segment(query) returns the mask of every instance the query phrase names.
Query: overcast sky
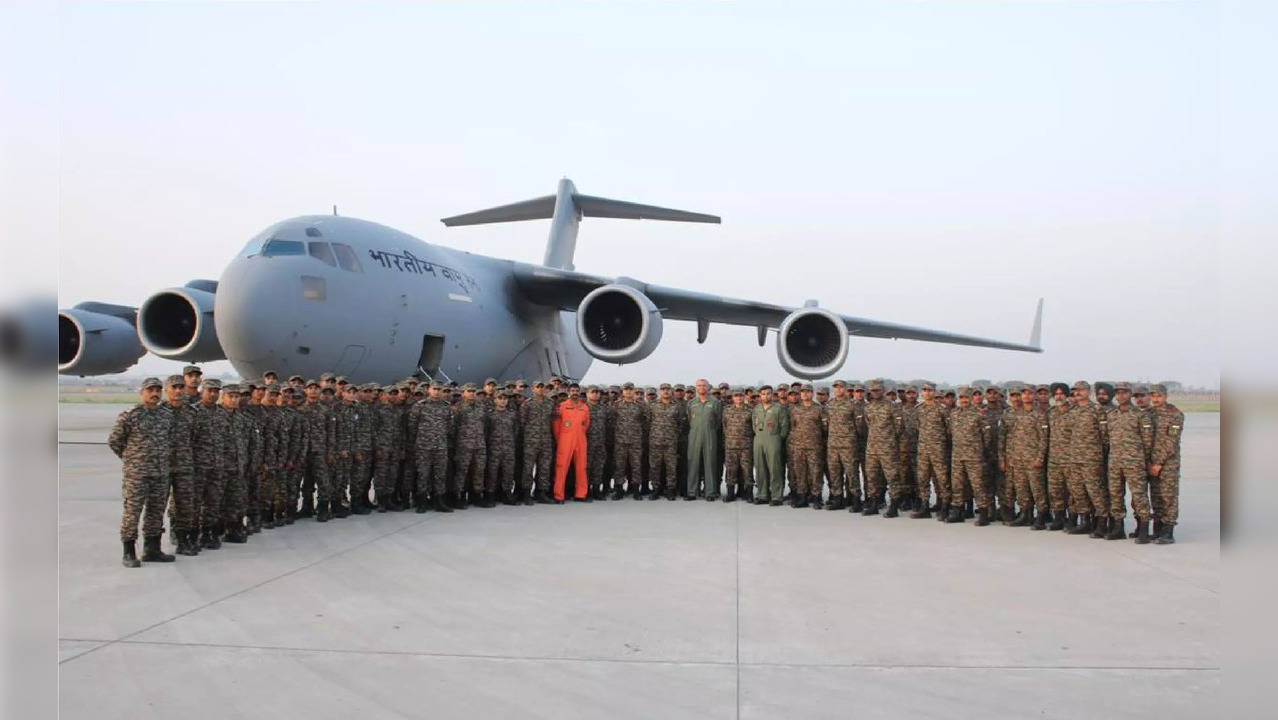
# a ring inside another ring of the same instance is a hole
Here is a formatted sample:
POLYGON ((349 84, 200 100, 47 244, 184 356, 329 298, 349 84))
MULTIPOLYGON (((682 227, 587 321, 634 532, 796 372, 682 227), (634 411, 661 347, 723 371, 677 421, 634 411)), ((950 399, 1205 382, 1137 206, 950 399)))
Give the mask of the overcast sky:
MULTIPOLYGON (((542 257, 549 221, 444 229, 440 217, 553 192, 558 177, 570 176, 583 193, 720 214, 721 226, 590 219, 583 221, 575 259, 578 270, 796 306, 810 298, 840 312, 1017 341, 1028 338, 1036 298, 1046 297, 1043 355, 869 339, 854 340, 841 378, 1170 379, 1214 387, 1219 379, 1220 47, 1217 9, 1208 3, 839 4, 570 4, 510 3, 293 5, 73 4, 61 8, 60 63, 46 70, 61 89, 59 305, 95 300, 136 305, 155 289, 218 275, 248 238, 278 219, 331 210, 391 225, 433 243, 536 263, 542 257)), ((757 348, 753 329, 715 326, 700 347, 692 324, 671 322, 655 355, 635 367, 593 366, 589 381, 782 378, 773 347, 757 348)), ((179 365, 148 356, 136 369, 163 374, 179 365)))

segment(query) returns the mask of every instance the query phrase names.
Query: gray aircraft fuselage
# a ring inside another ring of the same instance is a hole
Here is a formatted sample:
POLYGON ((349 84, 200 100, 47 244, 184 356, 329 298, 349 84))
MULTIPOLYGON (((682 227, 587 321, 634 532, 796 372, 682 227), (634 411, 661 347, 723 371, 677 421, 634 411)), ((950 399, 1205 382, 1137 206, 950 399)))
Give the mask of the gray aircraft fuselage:
POLYGON ((271 226, 252 239, 222 273, 215 296, 214 323, 226 357, 242 377, 259 377, 267 371, 313 378, 326 371, 347 376, 353 382, 391 383, 415 372, 422 357, 424 337, 432 335, 441 376, 461 382, 557 376, 581 379, 593 360, 576 337, 575 314, 525 301, 515 281, 514 262, 429 244, 387 226, 353 218, 319 215, 293 218, 271 226), (321 243, 345 245, 352 251, 342 259, 313 246, 321 243))

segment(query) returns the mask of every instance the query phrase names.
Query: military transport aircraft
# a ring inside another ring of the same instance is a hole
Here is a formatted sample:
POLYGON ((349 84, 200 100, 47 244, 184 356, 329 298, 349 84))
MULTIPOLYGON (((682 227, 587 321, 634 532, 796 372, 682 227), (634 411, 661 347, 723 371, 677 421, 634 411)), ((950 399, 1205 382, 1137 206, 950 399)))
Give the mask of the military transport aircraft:
POLYGON ((579 222, 584 216, 717 223, 716 216, 582 195, 567 178, 560 180, 556 194, 443 219, 445 227, 551 218, 548 245, 541 265, 482 256, 435 245, 377 223, 334 215, 303 216, 281 221, 253 237, 226 267, 218 281, 198 280, 154 293, 137 308, 88 301, 58 314, 59 372, 83 376, 123 372, 147 352, 175 361, 200 362, 228 359, 242 377, 258 377, 268 370, 311 377, 330 371, 358 382, 392 382, 414 373, 435 379, 465 381, 558 376, 575 380, 583 378, 593 359, 620 364, 637 363, 651 354, 661 340, 664 320, 695 321, 698 342, 704 342, 711 322, 755 326, 760 347, 775 327, 778 361, 789 374, 806 379, 826 378, 839 370, 848 355, 849 336, 907 339, 1041 353, 1041 298, 1028 344, 1018 344, 837 314, 811 300, 796 308, 653 285, 627 277, 612 278, 576 272, 572 264, 579 222))

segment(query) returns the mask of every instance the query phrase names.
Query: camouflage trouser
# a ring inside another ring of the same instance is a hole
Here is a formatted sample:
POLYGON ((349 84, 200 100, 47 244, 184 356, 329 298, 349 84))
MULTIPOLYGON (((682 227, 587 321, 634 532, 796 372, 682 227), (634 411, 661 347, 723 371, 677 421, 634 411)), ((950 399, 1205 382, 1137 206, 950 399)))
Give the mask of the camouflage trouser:
POLYGON ((926 504, 929 500, 932 491, 934 489, 938 505, 951 503, 951 485, 949 469, 945 456, 944 448, 936 448, 924 446, 917 455, 918 462, 916 470, 916 476, 918 488, 918 495, 926 504))
POLYGON ((966 457, 955 455, 952 460, 953 464, 950 481, 950 501, 952 505, 965 503, 970 499, 974 499, 977 507, 983 509, 989 509, 990 495, 984 472, 985 468, 984 458, 978 457, 966 457))
POLYGON ((623 481, 629 481, 629 487, 631 491, 643 483, 642 453, 642 443, 616 441, 614 445, 613 457, 614 463, 614 488, 621 489, 623 481))
POLYGON ((351 466, 350 489, 350 494, 353 502, 357 497, 360 502, 368 502, 371 477, 370 472, 371 449, 360 449, 353 453, 351 466))
POLYGON ((744 490, 748 490, 753 485, 753 448, 748 447, 724 448, 725 479, 727 487, 730 490, 738 485, 744 490))
POLYGON ((242 525, 247 505, 247 495, 245 474, 238 468, 231 469, 223 468, 224 483, 220 506, 220 520, 227 526, 242 525))
POLYGON ((847 481, 849 489, 848 494, 853 495, 851 490, 852 486, 856 487, 860 497, 869 498, 869 490, 868 477, 866 469, 866 450, 864 445, 860 445, 857 450, 856 461, 854 466, 850 472, 847 481))
POLYGON ((792 491, 799 496, 810 497, 818 497, 822 494, 821 451, 820 447, 806 446, 794 446, 792 456, 793 466, 796 474, 792 482, 792 491))
POLYGON ((193 473, 182 472, 171 475, 170 480, 168 512, 170 518, 171 530, 176 531, 198 530, 195 478, 193 473))
POLYGON ((197 504, 196 515, 200 529, 212 528, 221 521, 221 510, 225 479, 220 468, 206 468, 196 470, 196 492, 197 504))
POLYGON ((845 493, 845 481, 847 496, 851 499, 860 500, 860 485, 855 476, 856 456, 855 449, 848 447, 829 447, 827 451, 826 460, 831 498, 845 493))
POLYGON ((507 495, 513 494, 515 487, 515 449, 513 444, 499 444, 490 446, 486 469, 486 491, 495 493, 499 488, 507 495))
POLYGON ((754 448, 755 489, 756 499, 781 501, 784 491, 784 477, 782 473, 784 458, 782 451, 783 445, 779 440, 771 438, 761 440, 756 437, 754 448))
POLYGON ((308 499, 312 490, 316 492, 318 502, 324 502, 330 499, 332 486, 331 471, 324 455, 319 453, 307 453, 303 485, 303 495, 308 499))
MULTIPOLYGON (((415 453, 416 459, 416 484, 415 493, 419 499, 429 494, 439 497, 446 491, 446 484, 448 476, 448 449, 445 445, 432 448, 422 447, 417 449, 415 453)), ((379 498, 382 491, 379 486, 379 498)))
POLYGON ((1073 506, 1069 501, 1068 465, 1064 462, 1049 460, 1047 470, 1047 491, 1052 513, 1064 513, 1068 506, 1072 512, 1073 506))
MULTIPOLYGON (((900 474, 900 486, 902 490, 900 497, 916 497, 920 494, 917 479, 917 453, 913 450, 901 453, 900 474)), ((915 442, 914 447, 918 447, 915 442)))
POLYGON ((260 495, 261 485, 264 479, 260 466, 247 468, 242 474, 244 479, 245 491, 245 503, 246 513, 253 514, 257 513, 260 509, 259 499, 260 495))
POLYGON ((591 488, 597 488, 608 485, 606 472, 607 456, 605 440, 601 438, 587 443, 586 463, 588 480, 591 488))
POLYGON ((653 493, 658 492, 659 487, 662 492, 671 493, 676 492, 676 484, 678 460, 678 443, 654 441, 649 444, 649 480, 653 493))
POLYGON ((1076 514, 1086 514, 1105 515, 1108 511, 1106 500, 1102 492, 1102 465, 1098 462, 1071 462, 1068 467, 1067 474, 1069 485, 1071 510, 1076 514))
MULTIPOLYGON (((1139 482, 1143 485, 1146 474, 1145 462, 1143 457, 1125 460, 1119 457, 1111 456, 1108 469, 1108 485, 1109 517, 1120 521, 1126 517, 1125 498, 1125 493, 1128 486, 1132 486, 1139 482)), ((1133 514, 1139 518, 1143 515, 1136 512, 1136 501, 1133 493, 1133 514)), ((1148 518, 1148 504, 1143 517, 1148 518)))
POLYGON ((256 479, 257 489, 254 502, 248 507, 251 513, 259 513, 273 507, 276 497, 277 471, 270 469, 264 469, 258 473, 256 479))
POLYGON ((353 458, 348 454, 345 458, 339 454, 333 467, 332 496, 333 502, 345 502, 348 490, 351 486, 351 480, 353 468, 353 458))
POLYGON ((401 468, 401 475, 400 480, 397 485, 403 487, 406 493, 410 491, 415 492, 417 485, 416 479, 417 475, 417 470, 416 451, 414 446, 410 445, 405 447, 405 456, 401 468))
POLYGON ((523 475, 521 485, 525 491, 532 490, 535 482, 537 489, 544 492, 549 492, 553 478, 552 457, 552 445, 549 437, 525 436, 522 456, 523 460, 523 475), (536 476, 534 480, 534 470, 536 476))
POLYGON ((395 468, 398 464, 394 457, 394 450, 383 449, 375 451, 375 462, 373 480, 373 484, 376 494, 378 503, 388 502, 395 490, 396 478, 395 468))
POLYGON ((1178 459, 1163 466, 1158 476, 1150 478, 1150 483, 1152 491, 1152 501, 1155 518, 1166 524, 1176 524, 1178 517, 1178 503, 1180 472, 1178 459))
POLYGON ((469 480, 470 490, 482 493, 485 479, 485 468, 487 455, 485 446, 481 444, 458 447, 455 452, 456 471, 454 478, 454 489, 459 492, 465 491, 469 480))
POLYGON ((1014 485, 1005 472, 1000 469, 997 457, 987 459, 987 476, 990 480, 992 493, 997 496, 999 506, 1003 508, 1012 509, 1014 500, 1014 485))
POLYGON ((866 477, 866 494, 868 498, 881 498, 888 487, 892 489, 892 499, 897 501, 904 498, 897 493, 901 490, 900 479, 899 459, 896 452, 888 451, 867 452, 865 469, 866 477))
POLYGON ((168 479, 161 476, 142 476, 124 475, 122 479, 122 488, 123 510, 120 531, 121 540, 125 542, 135 542, 138 536, 138 523, 141 518, 143 537, 156 537, 162 535, 164 528, 164 516, 168 490, 168 479))
POLYGON ((1009 484, 1013 486, 1015 493, 1014 500, 1022 511, 1033 507, 1041 514, 1049 508, 1045 488, 1040 487, 1041 469, 1034 467, 1035 458, 1018 458, 1011 461, 1006 474, 1009 484))

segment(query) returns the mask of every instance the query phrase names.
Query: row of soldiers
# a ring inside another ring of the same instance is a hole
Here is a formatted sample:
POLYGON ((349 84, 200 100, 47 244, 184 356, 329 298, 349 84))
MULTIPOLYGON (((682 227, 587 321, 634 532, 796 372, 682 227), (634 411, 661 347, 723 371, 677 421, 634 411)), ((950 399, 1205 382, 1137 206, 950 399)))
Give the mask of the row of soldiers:
POLYGON ((259 382, 224 386, 188 365, 182 375, 144 380, 140 405, 120 415, 108 444, 124 461, 124 510, 121 529, 125 565, 135 567, 138 519, 142 519, 143 560, 173 561, 160 547, 166 506, 178 554, 190 555, 310 516, 323 523, 334 517, 408 509, 448 512, 467 507, 562 502, 569 464, 575 471, 574 500, 686 498, 847 510, 865 515, 932 517, 956 524, 974 516, 982 527, 998 517, 1006 524, 1117 539, 1124 537, 1125 493, 1130 492, 1138 542, 1175 542, 1182 414, 1167 402, 1165 387, 1098 384, 1095 403, 1088 383, 978 388, 939 391, 932 383, 885 389, 883 382, 833 382, 833 389, 798 383, 731 388, 726 384, 588 387, 562 380, 457 385, 408 379, 389 386, 351 384, 331 373, 309 381, 295 375, 283 384, 270 372, 259 382), (579 431, 584 453, 555 453, 567 447, 579 431))

